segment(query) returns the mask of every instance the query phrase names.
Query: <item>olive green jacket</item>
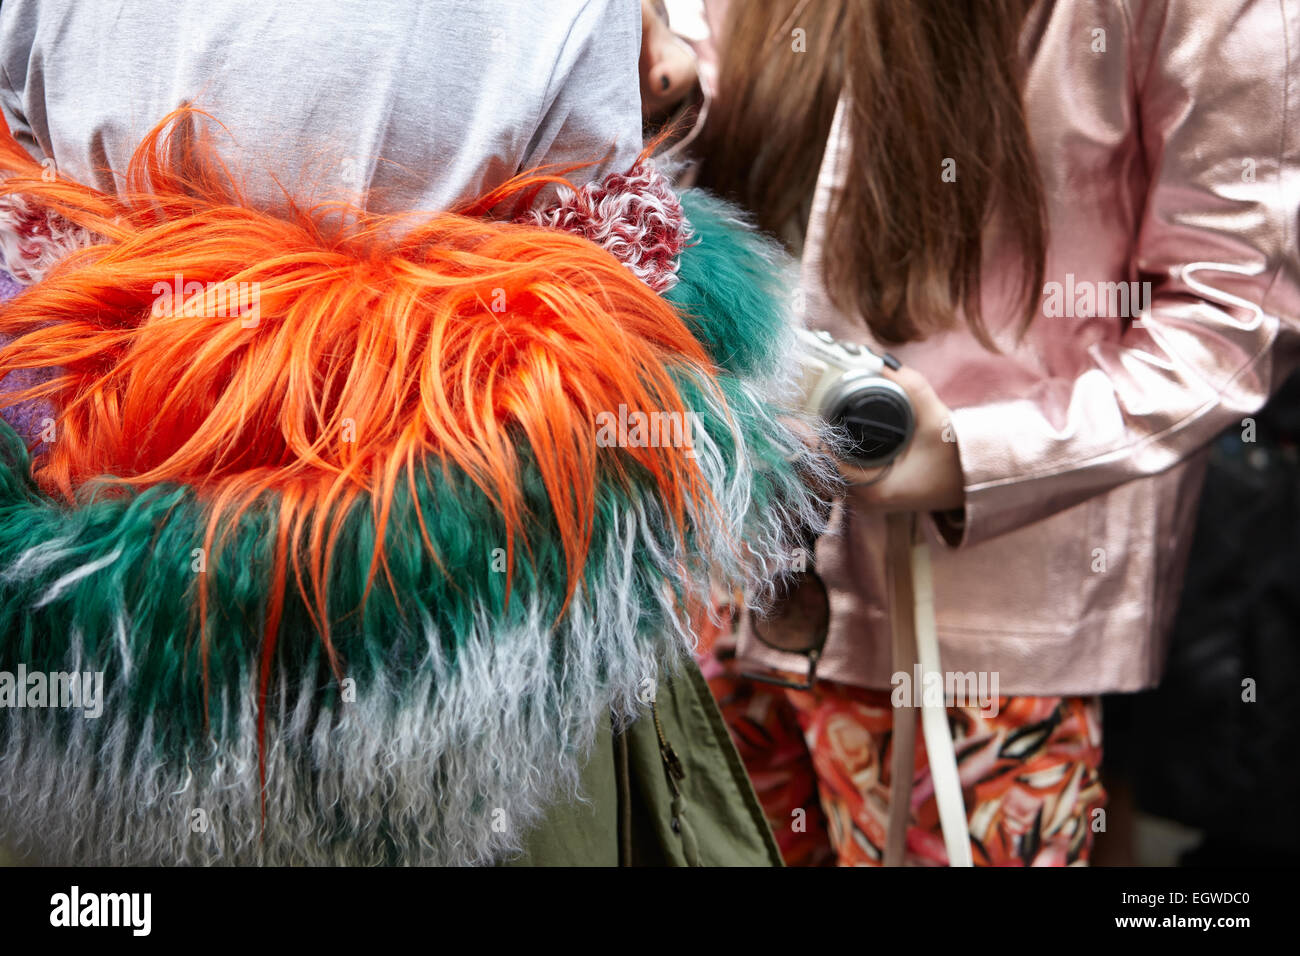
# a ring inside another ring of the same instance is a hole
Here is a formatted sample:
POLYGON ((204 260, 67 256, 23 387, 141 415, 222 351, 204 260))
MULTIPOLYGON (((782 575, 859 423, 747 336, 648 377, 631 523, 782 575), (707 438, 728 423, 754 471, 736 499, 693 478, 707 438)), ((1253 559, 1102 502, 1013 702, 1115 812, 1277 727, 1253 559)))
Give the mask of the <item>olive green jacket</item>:
POLYGON ((582 791, 587 802, 569 802, 555 806, 528 839, 523 857, 509 862, 513 866, 781 866, 780 853, 745 770, 703 676, 693 664, 688 666, 670 682, 659 687, 654 707, 619 734, 606 721, 582 774, 582 791))

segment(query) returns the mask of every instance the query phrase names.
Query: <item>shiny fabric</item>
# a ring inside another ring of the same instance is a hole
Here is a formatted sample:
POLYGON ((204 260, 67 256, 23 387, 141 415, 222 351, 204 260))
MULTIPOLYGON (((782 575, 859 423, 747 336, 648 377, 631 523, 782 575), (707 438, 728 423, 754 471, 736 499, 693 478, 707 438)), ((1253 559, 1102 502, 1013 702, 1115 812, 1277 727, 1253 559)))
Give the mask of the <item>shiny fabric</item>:
MULTIPOLYGON (((1276 1, 1058 0, 1034 8, 1022 36, 1029 65, 1024 100, 1045 187, 1050 237, 1043 311, 1019 344, 1006 290, 1017 276, 989 232, 983 309, 1003 351, 990 353, 963 329, 891 351, 926 376, 949 407, 966 481, 964 528, 932 528, 938 627, 945 670, 999 673, 1002 694, 1086 695, 1148 688, 1159 680, 1181 583, 1204 465, 1203 448, 1219 431, 1254 414, 1300 357, 1300 263, 1296 238, 1300 191, 1300 3, 1276 1), (1149 309, 1137 311, 1142 285, 1125 308, 1118 283, 1148 283, 1149 309)), ((840 506, 817 550, 816 563, 832 594, 832 629, 818 674, 837 682, 878 689, 891 686, 884 519, 840 506)), ((849 340, 870 341, 861 323, 834 310, 819 283, 823 225, 831 192, 845 176, 846 130, 838 114, 819 179, 803 262, 807 324, 849 340)), ((740 651, 746 661, 802 673, 803 663, 743 636, 740 651)))

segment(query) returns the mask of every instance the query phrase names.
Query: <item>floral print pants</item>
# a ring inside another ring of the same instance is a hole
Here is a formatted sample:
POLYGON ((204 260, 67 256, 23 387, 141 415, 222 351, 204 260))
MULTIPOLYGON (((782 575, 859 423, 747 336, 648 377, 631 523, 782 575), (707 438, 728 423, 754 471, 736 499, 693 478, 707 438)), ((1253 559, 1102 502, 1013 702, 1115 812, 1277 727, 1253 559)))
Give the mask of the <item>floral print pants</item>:
MULTIPOLYGON (((873 691, 820 680, 811 691, 788 690, 739 677, 732 649, 721 643, 701 663, 786 860, 789 865, 881 865, 888 832, 893 711, 889 691, 873 691)), ((958 760, 975 865, 993 866, 1058 866, 1087 864, 1095 832, 1104 828, 1104 792, 1099 779, 1101 752, 1099 697, 999 697, 997 708, 949 707, 948 715, 958 760)), ((922 736, 918 729, 905 863, 909 865, 946 865, 947 859, 922 736)))

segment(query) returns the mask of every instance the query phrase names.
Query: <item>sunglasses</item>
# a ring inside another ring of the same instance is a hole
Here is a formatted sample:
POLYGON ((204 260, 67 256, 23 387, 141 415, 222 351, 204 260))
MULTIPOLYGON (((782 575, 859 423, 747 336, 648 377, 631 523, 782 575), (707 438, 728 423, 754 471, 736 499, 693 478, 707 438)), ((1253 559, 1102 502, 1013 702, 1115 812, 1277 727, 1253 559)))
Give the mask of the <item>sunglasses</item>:
MULTIPOLYGON (((816 669, 828 636, 830 611, 829 593, 820 575, 811 567, 793 574, 777 583, 773 602, 765 612, 754 612, 751 618, 751 631, 761 643, 775 650, 806 657, 808 664, 807 677, 802 681, 793 681, 769 675, 745 672, 744 678, 795 690, 810 690, 815 683, 816 669)), ((803 552, 810 561, 815 553, 816 535, 809 528, 802 532, 803 552)))
POLYGON ((811 570, 797 573, 779 586, 775 602, 765 614, 755 613, 751 620, 751 632, 766 646, 787 653, 806 656, 808 664, 807 677, 802 681, 794 681, 763 674, 744 672, 742 677, 795 690, 810 690, 815 682, 816 668, 827 638, 829 622, 829 596, 824 583, 816 572, 811 570))

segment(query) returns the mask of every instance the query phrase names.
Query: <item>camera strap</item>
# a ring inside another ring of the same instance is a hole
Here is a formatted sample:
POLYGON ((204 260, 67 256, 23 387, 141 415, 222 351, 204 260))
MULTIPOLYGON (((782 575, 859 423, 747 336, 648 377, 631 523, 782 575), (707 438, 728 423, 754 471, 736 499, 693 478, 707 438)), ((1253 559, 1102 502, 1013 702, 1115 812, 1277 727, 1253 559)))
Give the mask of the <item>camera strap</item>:
MULTIPOLYGON (((904 513, 886 516, 892 603, 892 644, 894 672, 912 674, 918 662, 924 687, 929 686, 929 674, 936 674, 944 687, 935 619, 933 578, 928 545, 916 514, 904 513)), ((949 866, 973 866, 965 807, 944 699, 935 704, 921 693, 921 725, 949 866)), ((906 833, 911 815, 911 795, 915 755, 915 712, 912 701, 905 701, 903 706, 894 708, 890 801, 891 811, 884 865, 902 866, 906 850, 906 833)))

